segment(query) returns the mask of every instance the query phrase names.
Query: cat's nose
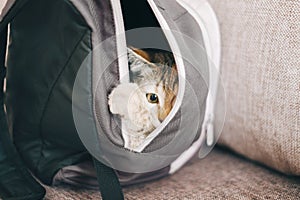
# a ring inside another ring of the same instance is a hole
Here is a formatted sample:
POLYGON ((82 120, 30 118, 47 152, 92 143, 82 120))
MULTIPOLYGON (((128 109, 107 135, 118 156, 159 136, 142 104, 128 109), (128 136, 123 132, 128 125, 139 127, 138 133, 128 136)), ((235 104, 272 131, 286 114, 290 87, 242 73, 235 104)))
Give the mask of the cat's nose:
POLYGON ((169 113, 169 110, 166 110, 164 109, 160 111, 159 114, 158 118, 161 123, 165 118, 166 118, 169 113))

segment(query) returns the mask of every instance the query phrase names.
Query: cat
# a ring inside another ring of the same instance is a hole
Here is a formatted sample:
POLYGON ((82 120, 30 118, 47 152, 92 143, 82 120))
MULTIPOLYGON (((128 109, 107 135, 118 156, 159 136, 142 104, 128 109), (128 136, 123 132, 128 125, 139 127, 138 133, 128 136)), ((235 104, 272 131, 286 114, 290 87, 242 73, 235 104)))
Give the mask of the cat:
POLYGON ((121 84, 114 88, 110 94, 108 103, 111 113, 119 115, 122 119, 123 131, 124 147, 130 150, 134 150, 143 143, 148 135, 156 128, 157 128, 170 112, 175 102, 178 89, 178 74, 174 58, 172 53, 166 51, 151 49, 143 50, 130 47, 127 50, 129 70, 130 83, 121 84))

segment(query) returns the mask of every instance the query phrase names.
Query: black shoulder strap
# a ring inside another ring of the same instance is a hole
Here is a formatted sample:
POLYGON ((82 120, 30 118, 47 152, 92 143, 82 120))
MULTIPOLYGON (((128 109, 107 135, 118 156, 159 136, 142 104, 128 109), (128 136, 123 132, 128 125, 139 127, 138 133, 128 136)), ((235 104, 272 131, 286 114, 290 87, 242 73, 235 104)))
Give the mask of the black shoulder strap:
POLYGON ((6 114, 4 108, 4 91, 3 93, 4 79, 6 74, 5 61, 6 52, 7 36, 7 28, 8 24, 15 15, 26 1, 16 0, 15 4, 3 19, 0 23, 0 90, 0 197, 4 200, 23 200, 27 199, 38 200, 42 199, 45 195, 45 190, 32 176, 25 166, 20 157, 12 142, 8 129, 6 114))
POLYGON ((99 186, 99 187, 101 194, 103 200, 123 200, 124 198, 121 186, 118 178, 115 171, 111 168, 98 161, 98 160, 94 158, 94 165, 96 169, 99 186))

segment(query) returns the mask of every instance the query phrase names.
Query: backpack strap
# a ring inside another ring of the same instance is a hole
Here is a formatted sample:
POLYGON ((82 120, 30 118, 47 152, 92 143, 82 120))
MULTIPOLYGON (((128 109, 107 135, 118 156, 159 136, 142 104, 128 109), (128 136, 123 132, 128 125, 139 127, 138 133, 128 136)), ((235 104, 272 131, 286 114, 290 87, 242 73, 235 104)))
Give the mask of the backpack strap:
POLYGON ((6 117, 6 113, 4 107, 4 80, 6 75, 5 60, 6 55, 7 35, 7 30, 8 24, 13 18, 25 3, 28 0, 16 0, 15 4, 11 8, 7 14, 0 23, 0 197, 4 200, 26 200, 24 199, 38 200, 42 199, 45 195, 45 190, 32 176, 22 161, 20 156, 15 148, 10 136, 6 117))
POLYGON ((114 169, 111 168, 98 161, 96 158, 93 158, 94 162, 94 166, 96 170, 99 187, 101 194, 103 200, 123 200, 124 198, 121 186, 117 175, 114 169))

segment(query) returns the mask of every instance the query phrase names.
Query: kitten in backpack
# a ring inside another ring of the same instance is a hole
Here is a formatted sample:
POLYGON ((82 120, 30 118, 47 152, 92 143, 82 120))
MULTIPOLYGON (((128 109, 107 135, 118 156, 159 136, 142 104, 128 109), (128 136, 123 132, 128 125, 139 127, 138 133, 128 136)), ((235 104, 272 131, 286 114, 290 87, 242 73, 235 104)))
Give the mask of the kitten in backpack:
POLYGON ((175 102, 178 89, 178 75, 174 58, 172 53, 166 51, 150 49, 143 50, 130 47, 127 49, 129 69, 130 83, 121 84, 114 88, 110 94, 108 103, 111 113, 119 115, 122 119, 123 131, 124 147, 130 150, 134 150, 140 146, 151 132, 160 125, 170 112, 175 102))

